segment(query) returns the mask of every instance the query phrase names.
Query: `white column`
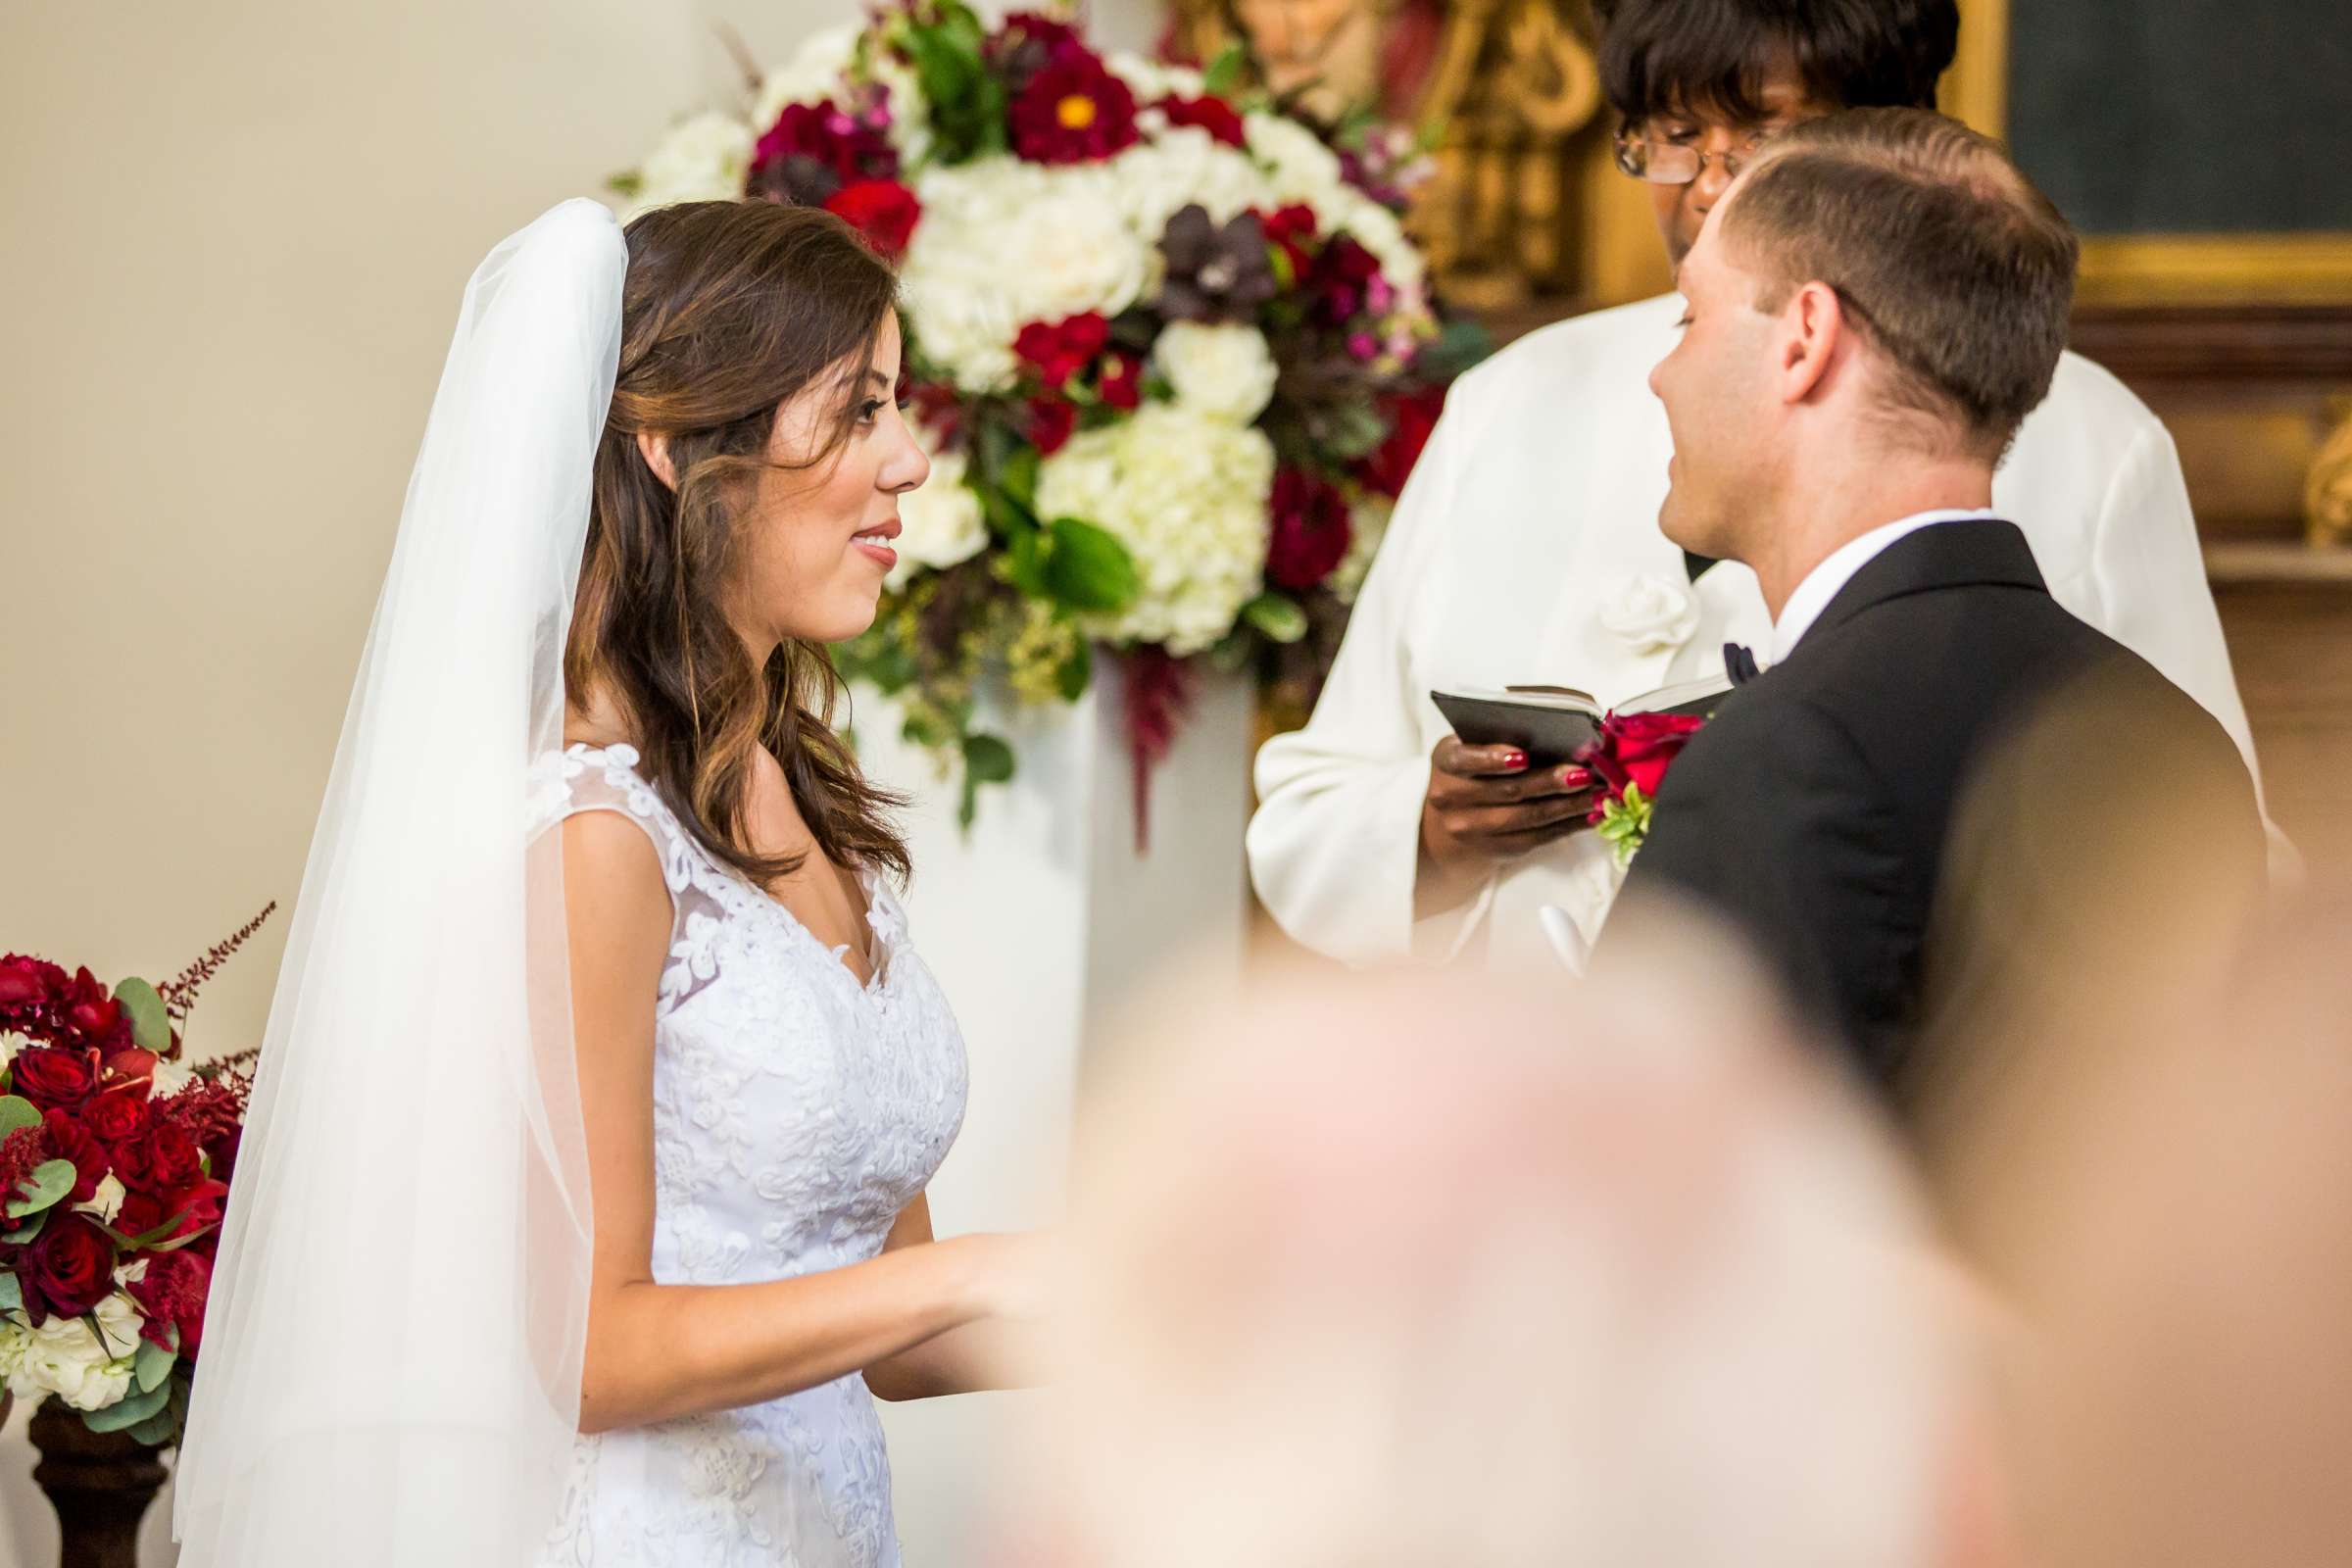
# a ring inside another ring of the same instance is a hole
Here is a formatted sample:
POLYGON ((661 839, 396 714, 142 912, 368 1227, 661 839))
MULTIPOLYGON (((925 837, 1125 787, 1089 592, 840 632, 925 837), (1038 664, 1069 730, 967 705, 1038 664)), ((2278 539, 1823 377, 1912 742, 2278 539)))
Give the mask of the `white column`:
MULTIPOLYGON (((1204 955, 1210 984, 1240 985, 1248 906, 1244 854, 1253 705, 1243 680, 1203 681, 1171 754, 1152 773, 1149 854, 1138 856, 1119 670, 1104 659, 1094 689, 1075 706, 1014 713, 994 706, 982 722, 1014 744, 1019 771, 1011 784, 982 791, 978 820, 968 837, 956 826, 956 790, 936 780, 926 756, 899 741, 897 710, 869 690, 858 693, 856 728, 868 774, 918 799, 907 819, 915 875, 907 902, 912 940, 942 982, 963 1029, 972 1069, 965 1127, 929 1194, 939 1234, 1051 1225, 1060 1213, 1069 1120, 1079 1076, 1126 993, 1177 955, 1204 955)), ((990 1453, 1025 1395, 991 1395, 886 1406, 899 1524, 910 1565, 975 1562, 994 1494, 990 1453)))

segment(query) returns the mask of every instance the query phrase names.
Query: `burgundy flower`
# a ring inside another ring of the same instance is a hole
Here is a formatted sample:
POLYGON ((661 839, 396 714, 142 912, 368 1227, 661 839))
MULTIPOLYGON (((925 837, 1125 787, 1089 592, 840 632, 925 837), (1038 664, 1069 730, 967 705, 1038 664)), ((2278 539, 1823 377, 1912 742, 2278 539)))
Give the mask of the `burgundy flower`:
POLYGON ((1134 96, 1126 83, 1088 54, 1063 54, 1035 73, 1010 103, 1009 122, 1013 151, 1024 160, 1044 164, 1072 164, 1106 159, 1136 142, 1134 96))
POLYGON ((210 1260, 195 1251, 185 1250, 149 1256, 143 1277, 125 1288, 147 1320, 143 1329, 144 1337, 169 1348, 166 1329, 176 1327, 179 1334, 178 1350, 183 1357, 194 1360, 199 1349, 212 1271, 210 1260))
POLYGON ((912 190, 894 179, 860 178, 841 186, 822 202, 823 207, 851 223, 880 255, 895 263, 903 257, 922 213, 921 205, 912 190))
POLYGON ((0 960, 0 1026, 30 1031, 29 1026, 45 1024, 69 984, 64 970, 59 966, 29 956, 10 955, 0 960))
POLYGON ((1345 499, 1337 488, 1323 478, 1301 469, 1284 467, 1275 473, 1271 496, 1272 528, 1266 575, 1281 587, 1303 591, 1321 583, 1346 556, 1353 532, 1345 499))
POLYGON ((1285 255, 1293 281, 1305 279, 1309 274, 1312 263, 1309 244, 1317 235, 1317 221, 1313 210, 1304 204, 1290 204, 1268 214, 1258 215, 1265 240, 1285 255))
POLYGON ((1078 412, 1075 405, 1059 397, 1036 396, 1028 401, 1024 433, 1042 456, 1052 456, 1065 445, 1075 430, 1078 412))
POLYGON ((1047 66, 1059 62, 1090 64, 1101 70, 1100 59, 1088 48, 1072 25, 1033 12, 1008 13, 999 30, 990 36, 983 47, 983 57, 1001 78, 1008 95, 1017 96, 1047 66))
POLYGON ((161 1198, 149 1192, 135 1190, 127 1194, 117 1214, 114 1226, 118 1233, 126 1238, 139 1238, 161 1226, 171 1215, 164 1209, 161 1198))
POLYGON ((1103 362, 1099 380, 1099 394, 1105 405, 1116 410, 1131 411, 1139 407, 1142 400, 1142 360, 1123 350, 1113 350, 1103 362))
POLYGON ((16 1267, 28 1316, 37 1327, 51 1313, 73 1317, 91 1310, 112 1292, 116 1250, 101 1229, 86 1216, 71 1212, 52 1215, 40 1234, 23 1252, 16 1267))
POLYGON ((1379 410, 1390 421, 1390 433, 1359 466, 1358 475, 1369 488, 1394 500, 1399 495, 1435 428, 1445 401, 1446 388, 1438 388, 1382 397, 1379 410))
POLYGON ((1258 309, 1279 291, 1262 221, 1255 213, 1243 212, 1222 225, 1214 223, 1203 206, 1194 202, 1178 210, 1166 223, 1158 245, 1165 262, 1162 287, 1154 307, 1168 318, 1208 322, 1252 320, 1258 309))
POLYGON ((1247 147, 1245 123, 1241 115, 1225 100, 1210 95, 1197 98, 1168 97, 1157 104, 1171 126, 1194 126, 1206 130, 1215 140, 1238 149, 1247 147))
POLYGON ((1335 325, 1347 322, 1363 309, 1373 283, 1381 277, 1378 262, 1360 243, 1343 233, 1326 244, 1312 265, 1310 286, 1317 297, 1315 309, 1320 319, 1335 325))
POLYGON ((200 1145, 184 1128, 167 1120, 154 1126, 139 1146, 144 1152, 141 1172, 144 1187, 160 1193, 166 1193, 199 1180, 203 1174, 200 1145))
POLYGON ((130 1021, 119 1003, 113 1000, 102 983, 85 967, 79 969, 59 1003, 63 1025, 83 1046, 101 1050, 130 1044, 130 1021))
POLYGON ((109 1144, 118 1144, 137 1137, 145 1131, 149 1122, 147 1090, 143 1085, 113 1088, 101 1094, 91 1102, 84 1112, 84 1124, 95 1137, 109 1144))
POLYGON ((65 1111, 53 1109, 46 1112, 43 1119, 43 1131, 52 1158, 70 1160, 76 1169, 76 1182, 67 1200, 71 1202, 86 1202, 95 1195, 99 1183, 109 1172, 112 1162, 110 1152, 76 1117, 65 1111))
POLYGON ((65 1047, 29 1047, 19 1054, 12 1066, 13 1091, 41 1109, 77 1110, 94 1096, 99 1080, 98 1066, 92 1052, 65 1047))
POLYGON ((1577 750, 1575 760, 1598 774, 1607 788, 1594 802, 1590 821, 1599 823, 1607 800, 1622 801, 1629 786, 1638 786, 1644 796, 1654 799, 1675 758, 1706 721, 1701 716, 1649 712, 1623 715, 1612 712, 1604 716, 1599 736, 1577 750))
POLYGON ((755 146, 749 179, 749 194, 798 205, 821 206, 847 184, 863 179, 894 179, 899 172, 898 154, 885 132, 886 114, 854 115, 826 99, 816 104, 788 104, 755 146))
POLYGON ((1084 313, 1054 323, 1032 322, 1023 325, 1016 336, 1014 348, 1017 357, 1037 369, 1039 380, 1048 391, 1057 391, 1094 363, 1108 343, 1108 320, 1099 313, 1084 313))
POLYGON ((43 1129, 39 1124, 16 1129, 0 1139, 0 1202, 15 1199, 21 1184, 40 1165, 51 1157, 43 1129))

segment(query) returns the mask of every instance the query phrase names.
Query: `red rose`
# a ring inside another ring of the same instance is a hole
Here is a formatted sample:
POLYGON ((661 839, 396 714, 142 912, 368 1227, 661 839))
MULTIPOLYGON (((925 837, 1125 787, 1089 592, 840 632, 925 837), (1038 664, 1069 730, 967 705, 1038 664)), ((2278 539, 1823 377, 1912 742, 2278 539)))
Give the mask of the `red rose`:
POLYGON ((111 1163, 110 1152, 87 1129, 81 1121, 65 1111, 52 1109, 43 1114, 43 1133, 52 1158, 70 1160, 77 1170, 76 1182, 68 1200, 72 1202, 87 1202, 95 1194, 99 1181, 109 1173, 111 1163))
POLYGON ((881 255, 894 263, 902 258, 921 216, 920 202, 908 187, 893 179, 868 178, 847 183, 822 202, 824 209, 844 219, 881 255))
POLYGON ((1275 474, 1271 496, 1272 529, 1265 574, 1278 585, 1296 590, 1310 589, 1323 581, 1346 556, 1353 533, 1345 498, 1330 482, 1303 470, 1284 467, 1275 474))
POLYGON ((161 1199, 151 1193, 135 1190, 128 1193, 119 1210, 114 1225, 118 1233, 127 1238, 139 1238, 159 1227, 171 1216, 163 1207, 161 1199))
POLYGON ((1099 381, 1099 393, 1103 404, 1115 410, 1131 411, 1139 407, 1143 396, 1141 360, 1126 351, 1113 351, 1103 363, 1099 381))
POLYGON ((109 1144, 119 1144, 136 1137, 145 1131, 149 1123, 147 1091, 144 1086, 115 1088, 102 1093, 90 1102, 83 1114, 83 1123, 95 1137, 109 1144))
POLYGON ((1023 325, 1015 337, 1015 353, 1023 362, 1035 368, 1047 391, 1058 391, 1102 355, 1108 341, 1109 325, 1103 315, 1089 312, 1054 322, 1031 322, 1023 325))
POLYGON ((1305 204, 1292 204, 1258 216, 1267 241, 1287 258, 1292 281, 1306 278, 1311 264, 1306 244, 1317 234, 1317 222, 1313 210, 1305 204))
POLYGON ((1060 450, 1074 432, 1077 416, 1076 406, 1057 397, 1032 397, 1028 403, 1028 415, 1024 432, 1042 456, 1050 456, 1060 450))
POLYGON ((82 1045, 94 1048, 129 1043, 129 1021, 120 1005, 87 968, 79 969, 62 1001, 63 1020, 82 1045))
POLYGON ((1157 106, 1162 111, 1171 126, 1194 126, 1205 130, 1216 140, 1234 148, 1246 148, 1247 142, 1244 120, 1230 104, 1219 98, 1204 96, 1191 99, 1172 97, 1161 100, 1157 106))
POLYGON ((184 1186, 202 1177, 201 1150, 194 1139, 183 1127, 165 1121, 154 1126, 140 1145, 144 1152, 143 1169, 144 1185, 158 1193, 184 1186))
POLYGON ((1380 276, 1379 262, 1363 245, 1343 233, 1326 245, 1312 266, 1312 283, 1317 296, 1316 312, 1324 321, 1338 325, 1353 318, 1363 307, 1372 282, 1380 276))
POLYGON ((211 1175, 224 1183, 232 1181, 236 1159, 241 1148, 242 1127, 231 1129, 206 1147, 211 1175))
POLYGON ((1069 51, 1035 73, 1011 101, 1009 119, 1013 152, 1027 161, 1048 164, 1073 164, 1109 158, 1137 141, 1134 97, 1127 84, 1089 55, 1069 51))
POLYGON ((68 983, 62 967, 28 956, 10 955, 0 960, 0 1025, 15 1026, 38 1021, 64 993, 68 983))
POLYGON ((98 1086, 98 1070, 91 1053, 65 1047, 32 1047, 21 1052, 12 1065, 13 1092, 30 1102, 38 1108, 75 1110, 89 1101, 98 1086))
POLYGON ((1398 497, 1427 443, 1442 412, 1446 394, 1444 387, 1403 395, 1393 395, 1382 400, 1382 411, 1391 420, 1391 430, 1379 448, 1363 461, 1358 471, 1367 486, 1392 499, 1398 497))
POLYGON ((1660 713, 1611 714, 1605 715, 1598 738, 1579 749, 1575 760, 1592 770, 1606 785, 1603 798, 1595 800, 1589 821, 1600 823, 1608 800, 1622 801, 1629 786, 1638 786, 1643 795, 1654 800, 1675 758, 1705 721, 1702 716, 1660 713))
POLYGON ((28 1310, 38 1301, 41 1309, 28 1312, 37 1325, 49 1312, 74 1317, 92 1309, 112 1292, 115 1250, 100 1228, 83 1214, 53 1214, 39 1236, 24 1250, 18 1262, 18 1276, 24 1288, 28 1310))
POLYGON ((173 1230, 173 1237, 182 1237, 218 1224, 221 1217, 228 1190, 225 1184, 212 1178, 200 1176, 184 1186, 159 1195, 167 1217, 178 1217, 180 1221, 173 1230))

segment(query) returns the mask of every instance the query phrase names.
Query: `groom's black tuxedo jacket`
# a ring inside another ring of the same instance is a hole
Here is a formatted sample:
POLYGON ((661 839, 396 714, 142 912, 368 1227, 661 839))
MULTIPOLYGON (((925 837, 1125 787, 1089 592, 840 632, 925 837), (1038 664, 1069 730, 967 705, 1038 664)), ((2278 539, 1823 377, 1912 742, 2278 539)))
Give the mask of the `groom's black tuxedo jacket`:
MULTIPOLYGON (((2132 710, 2140 732, 2177 736, 2232 794, 2224 824, 2184 824, 2183 838, 2226 845, 2230 857, 2260 856, 2261 833, 2250 781, 2229 736, 2213 718, 2136 656, 2061 609, 2049 595, 2023 532, 2005 520, 1934 523, 1902 538, 1865 564, 1835 597, 1786 660, 1734 691, 1662 780, 1647 841, 1635 858, 1626 895, 1666 887, 1714 907, 1757 947, 1796 1000, 1849 1049, 1866 1079, 1894 1090, 1919 1028, 1938 882, 1956 810, 1980 767, 2049 700, 2070 687, 2132 710)), ((2061 779, 2018 810, 2098 811, 2101 802, 2071 797, 2061 779)))

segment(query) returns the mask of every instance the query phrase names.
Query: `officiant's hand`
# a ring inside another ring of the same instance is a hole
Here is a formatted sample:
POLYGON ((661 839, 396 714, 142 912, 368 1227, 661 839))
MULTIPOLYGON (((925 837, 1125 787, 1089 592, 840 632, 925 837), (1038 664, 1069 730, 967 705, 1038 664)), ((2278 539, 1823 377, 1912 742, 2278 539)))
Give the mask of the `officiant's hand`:
POLYGON ((1532 769, 1525 754, 1509 746, 1473 747, 1449 734, 1436 746, 1421 819, 1421 847, 1427 864, 1443 880, 1471 881, 1494 864, 1513 860, 1585 827, 1596 786, 1588 769, 1572 764, 1532 769))

